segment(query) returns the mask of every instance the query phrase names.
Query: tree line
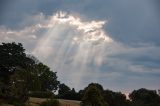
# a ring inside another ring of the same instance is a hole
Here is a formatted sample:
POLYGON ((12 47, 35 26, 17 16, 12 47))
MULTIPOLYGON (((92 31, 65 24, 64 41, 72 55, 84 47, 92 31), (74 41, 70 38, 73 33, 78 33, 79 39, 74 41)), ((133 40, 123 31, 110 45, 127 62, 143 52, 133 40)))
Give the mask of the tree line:
POLYGON ((156 91, 152 90, 148 90, 143 88, 138 90, 133 90, 135 91, 131 92, 129 96, 130 100, 127 100, 125 95, 120 92, 114 92, 110 90, 106 89, 103 88, 103 86, 97 83, 92 83, 90 84, 82 90, 76 92, 74 88, 72 88, 72 89, 63 83, 60 83, 60 81, 58 81, 56 72, 52 71, 49 67, 38 60, 38 59, 31 55, 26 54, 22 44, 13 42, 11 43, 4 43, 0 44, 0 101, 2 100, 6 102, 11 104, 15 102, 23 104, 27 101, 29 97, 53 98, 76 100, 82 101, 81 104, 83 106, 160 106, 160 96, 156 94, 156 91), (57 95, 53 94, 58 90, 58 94, 57 95))
POLYGON ((160 106, 160 97, 156 92, 156 90, 150 90, 143 88, 136 90, 135 90, 129 94, 129 99, 127 99, 125 94, 123 94, 120 92, 115 92, 111 90, 107 89, 104 89, 103 86, 97 83, 90 83, 89 85, 82 90, 81 90, 77 92, 73 89, 75 88, 70 89, 67 85, 63 84, 59 84, 62 86, 59 86, 58 98, 74 100, 78 100, 82 101, 81 104, 81 106, 160 106))

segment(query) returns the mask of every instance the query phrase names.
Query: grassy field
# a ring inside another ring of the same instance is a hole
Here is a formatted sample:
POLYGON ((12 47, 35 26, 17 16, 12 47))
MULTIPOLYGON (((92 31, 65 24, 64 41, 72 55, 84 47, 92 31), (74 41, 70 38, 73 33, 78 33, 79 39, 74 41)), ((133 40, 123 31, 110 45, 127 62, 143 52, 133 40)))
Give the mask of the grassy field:
MULTIPOLYGON (((36 98, 30 97, 28 102, 27 103, 26 102, 27 106, 39 106, 39 104, 47 100, 48 99, 42 98, 36 98)), ((69 100, 59 99, 58 99, 60 103, 60 106, 80 106, 80 101, 69 100)), ((1 104, 0 106, 12 106, 14 105, 5 104, 1 104)))
POLYGON ((60 102, 60 106, 80 106, 80 101, 69 100, 65 100, 61 99, 59 100, 60 102))
MULTIPOLYGON (((59 99, 60 105, 61 106, 80 106, 80 101, 69 100, 59 99)), ((28 105, 31 106, 39 106, 40 103, 47 100, 48 99, 36 98, 32 98, 32 96, 29 100, 28 105)))

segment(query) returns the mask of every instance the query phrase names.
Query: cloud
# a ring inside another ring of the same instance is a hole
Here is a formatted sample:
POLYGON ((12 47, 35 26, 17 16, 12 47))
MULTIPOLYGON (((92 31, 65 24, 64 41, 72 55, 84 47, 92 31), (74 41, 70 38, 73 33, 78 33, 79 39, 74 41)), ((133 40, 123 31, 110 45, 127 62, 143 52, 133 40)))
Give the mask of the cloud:
POLYGON ((137 87, 142 85, 135 83, 139 80, 145 83, 145 86, 150 86, 150 84, 146 85, 145 80, 149 82, 155 81, 157 85, 158 74, 160 74, 159 69, 160 69, 159 64, 160 62, 159 57, 160 51, 159 46, 153 44, 149 42, 145 43, 137 43, 136 46, 127 45, 127 44, 120 40, 115 40, 113 36, 108 34, 108 31, 103 27, 111 23, 107 20, 97 20, 89 19, 85 17, 78 14, 74 14, 60 11, 51 15, 45 15, 44 13, 40 13, 32 16, 28 16, 26 20, 23 23, 25 27, 14 29, 4 26, 0 26, 0 42, 10 42, 14 41, 23 43, 23 44, 27 51, 27 53, 32 53, 42 61, 51 67, 54 71, 58 71, 58 75, 60 80, 64 82, 77 89, 80 89, 85 85, 91 82, 98 82, 102 83, 106 87, 121 89, 130 85, 129 82, 137 87), (141 75, 143 75, 143 79, 141 79, 141 75), (150 76, 150 78, 147 77, 150 76), (125 84, 121 83, 127 83, 125 84))
MULTIPOLYGON (((160 36, 158 36, 160 32, 159 27, 160 29, 160 21, 159 8, 156 6, 160 3, 156 0, 151 0, 153 1, 145 0, 140 0, 142 1, 136 0, 132 1, 124 0, 120 1, 106 0, 99 0, 101 1, 93 0, 80 0, 70 1, 62 0, 64 1, 56 0, 45 0, 47 1, 39 0, 26 0, 28 1, 20 0, 16 0, 12 1, 6 0, 1 0, 0 3, 1 12, 0 10, 1 15, 0 20, 0 24, 3 25, 10 27, 13 29, 18 28, 24 27, 26 24, 24 26, 23 22, 26 21, 26 17, 34 15, 38 13, 43 12, 43 14, 51 16, 54 12, 55 13, 60 10, 67 11, 72 14, 73 13, 81 14, 82 18, 85 16, 87 17, 87 20, 102 20, 106 19, 110 20, 104 27, 111 37, 113 39, 117 41, 125 43, 127 45, 134 46, 138 43, 152 43, 158 45, 160 45, 160 36)), ((32 21, 33 23, 27 23, 29 24, 33 24, 35 22, 32 21)))

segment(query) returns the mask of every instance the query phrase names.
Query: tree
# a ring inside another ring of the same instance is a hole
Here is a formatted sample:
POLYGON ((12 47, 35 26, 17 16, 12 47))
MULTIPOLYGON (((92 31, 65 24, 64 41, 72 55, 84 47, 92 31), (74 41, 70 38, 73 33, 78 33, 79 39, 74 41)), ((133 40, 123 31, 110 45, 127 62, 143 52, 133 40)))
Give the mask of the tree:
POLYGON ((18 102, 22 102, 22 103, 28 99, 28 94, 27 83, 27 79, 26 81, 27 77, 26 79, 27 74, 26 76, 27 72, 24 70, 16 70, 12 76, 11 74, 10 83, 10 88, 9 86, 10 90, 9 95, 13 100, 18 102))
POLYGON ((58 94, 59 98, 67 99, 67 96, 71 89, 66 85, 63 83, 59 85, 59 87, 58 94))
POLYGON ((102 85, 101 85, 97 83, 90 83, 89 85, 82 90, 80 90, 77 94, 77 99, 80 100, 82 99, 89 86, 96 86, 96 88, 101 92, 99 93, 103 94, 103 90, 104 90, 102 85))
POLYGON ((157 93, 156 95, 156 91, 152 90, 149 90, 142 88, 138 90, 134 90, 129 96, 132 101, 134 105, 139 106, 160 106, 160 97, 157 93))
POLYGON ((108 106, 106 102, 104 101, 103 97, 100 92, 100 91, 97 87, 93 85, 89 85, 87 88, 87 89, 81 103, 81 106, 108 106))
POLYGON ((47 91, 56 91, 58 89, 59 81, 58 82, 56 72, 51 71, 50 68, 42 63, 38 63, 35 67, 35 69, 33 73, 32 72, 32 76, 34 79, 33 86, 36 85, 35 87, 37 87, 35 90, 34 88, 30 90, 34 90, 47 91))
POLYGON ((9 76, 15 71, 17 67, 24 67, 25 65, 24 66, 26 56, 24 52, 25 50, 22 45, 21 43, 15 44, 17 43, 12 42, 14 43, 2 43, 2 45, 0 45, 0 78, 1 78, 0 80, 4 83, 9 83, 9 76))
POLYGON ((59 85, 59 88, 57 97, 63 99, 76 100, 81 100, 79 98, 79 94, 76 92, 74 88, 70 89, 70 87, 69 87, 63 83, 59 85))
POLYGON ((56 72, 51 71, 49 67, 40 62, 33 56, 27 55, 25 54, 25 50, 22 45, 21 43, 16 44, 16 43, 12 42, 14 43, 2 43, 0 46, 0 98, 5 98, 9 95, 12 95, 10 96, 16 98, 20 98, 25 97, 29 90, 30 91, 35 90, 35 91, 39 90, 40 91, 56 91, 58 87, 59 82, 57 79, 57 77, 56 72))
POLYGON ((78 94, 73 87, 72 89, 69 93, 69 97, 71 97, 68 99, 73 100, 80 100, 78 98, 78 94))
POLYGON ((77 94, 77 98, 80 102, 81 101, 85 93, 85 90, 79 90, 79 92, 77 94))
POLYGON ((17 70, 22 68, 26 68, 30 66, 33 63, 29 61, 31 60, 30 59, 26 57, 25 50, 22 45, 21 43, 16 44, 16 43, 12 42, 14 43, 2 43, 0 46, 0 85, 1 83, 0 92, 1 92, 0 95, 2 97, 7 97, 9 95, 10 91, 10 87, 12 83, 10 83, 11 77, 14 73, 17 70))
POLYGON ((120 92, 114 92, 110 90, 104 90, 103 93, 104 98, 106 102, 107 102, 109 106, 126 106, 127 104, 126 96, 120 92))
POLYGON ((98 90, 99 88, 99 90, 102 94, 104 90, 103 87, 103 86, 98 83, 91 83, 87 86, 95 86, 98 90))

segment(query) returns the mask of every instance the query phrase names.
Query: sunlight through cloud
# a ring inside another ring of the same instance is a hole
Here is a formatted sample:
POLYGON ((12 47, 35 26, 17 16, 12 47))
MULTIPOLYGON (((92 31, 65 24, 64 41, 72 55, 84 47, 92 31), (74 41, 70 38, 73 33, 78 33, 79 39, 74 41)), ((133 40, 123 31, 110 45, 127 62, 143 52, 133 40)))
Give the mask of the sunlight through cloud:
POLYGON ((39 55, 37 56, 39 57, 43 57, 43 60, 47 59, 48 57, 53 58, 53 63, 51 64, 54 64, 59 73, 59 74, 72 73, 77 73, 69 76, 73 78, 74 79, 75 77, 76 81, 73 85, 74 87, 78 87, 81 82, 81 80, 83 76, 87 70, 92 70, 87 66, 90 64, 94 64, 98 66, 100 66, 103 62, 103 55, 101 51, 105 51, 104 50, 107 43, 108 45, 113 42, 112 38, 109 37, 103 29, 103 25, 107 22, 105 21, 94 21, 96 20, 90 21, 84 21, 79 17, 69 14, 65 12, 59 12, 49 17, 47 22, 43 24, 38 24, 37 27, 46 29, 46 32, 40 40, 33 52, 33 54, 39 55), (47 48, 53 48, 52 53, 47 53, 51 51, 46 49, 47 48), (99 53, 97 53, 97 50, 99 50, 99 53), (68 69, 66 73, 65 69, 68 69), (77 71, 74 69, 78 69, 77 71))
MULTIPOLYGON (((108 35, 106 31, 103 27, 107 22, 107 20, 93 20, 85 19, 85 17, 81 18, 81 15, 69 14, 65 12, 58 12, 51 15, 46 15, 42 13, 37 14, 32 16, 27 20, 24 19, 25 26, 20 28, 14 29, 4 26, 0 26, 0 42, 21 42, 24 46, 27 51, 27 53, 32 54, 49 66, 54 70, 52 71, 57 71, 60 81, 64 81, 68 85, 75 88, 82 88, 82 85, 92 82, 113 82, 125 76, 126 78, 126 73, 153 74, 159 73, 159 64, 155 63, 150 65, 150 62, 144 62, 144 59, 149 59, 146 61, 151 61, 156 62, 159 56, 159 47, 151 44, 145 43, 137 44, 137 47, 126 45, 122 42, 115 40, 108 35), (138 65, 135 61, 139 61, 138 65), (27 21, 30 20, 30 25, 27 21)), ((132 77, 127 77, 128 79, 132 77)))
POLYGON ((83 39, 82 37, 80 41, 80 38, 74 37, 73 40, 77 43, 81 42, 79 41, 95 42, 99 41, 104 42, 102 41, 107 42, 112 42, 113 40, 107 35, 105 33, 102 28, 103 26, 106 22, 107 21, 98 21, 84 22, 78 17, 73 16, 68 14, 65 12, 59 12, 57 13, 53 16, 51 20, 52 20, 52 23, 65 24, 67 24, 75 27, 77 31, 78 31, 78 30, 83 32, 84 36, 83 34, 83 39))

